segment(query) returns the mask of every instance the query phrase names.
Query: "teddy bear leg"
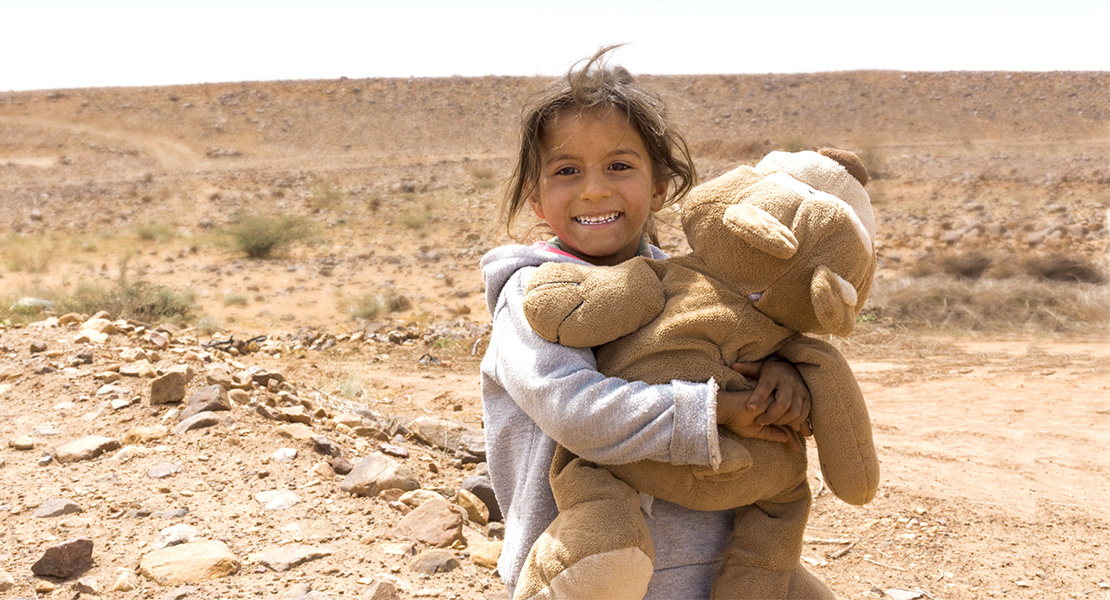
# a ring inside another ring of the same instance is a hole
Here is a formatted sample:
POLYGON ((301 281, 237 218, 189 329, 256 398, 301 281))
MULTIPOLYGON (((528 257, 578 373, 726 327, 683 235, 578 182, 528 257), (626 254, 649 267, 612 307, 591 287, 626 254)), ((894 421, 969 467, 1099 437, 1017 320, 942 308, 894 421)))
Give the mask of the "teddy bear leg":
POLYGON ((654 547, 641 510, 638 493, 604 469, 580 458, 560 447, 553 462, 550 481, 560 513, 533 545, 526 560, 514 592, 514 600, 641 599, 645 594, 654 569, 654 547))
POLYGON ((790 600, 836 600, 836 596, 826 584, 799 564, 795 568, 791 576, 788 592, 786 597, 790 600))
POLYGON ((791 595, 792 583, 800 560, 802 541, 811 501, 808 485, 803 481, 790 491, 770 501, 761 501, 749 506, 737 508, 733 532, 712 588, 711 599, 769 600, 805 597, 791 595))

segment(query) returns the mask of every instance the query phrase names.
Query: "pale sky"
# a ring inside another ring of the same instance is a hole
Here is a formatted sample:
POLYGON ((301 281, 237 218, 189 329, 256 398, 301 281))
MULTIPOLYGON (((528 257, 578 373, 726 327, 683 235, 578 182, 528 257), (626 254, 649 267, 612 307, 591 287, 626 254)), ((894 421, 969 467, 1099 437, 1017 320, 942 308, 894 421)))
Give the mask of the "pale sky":
POLYGON ((784 0, 755 2, 714 0, 565 1, 536 3, 519 0, 439 0, 400 2, 340 0, 293 1, 287 0, 0 0, 0 91, 88 87, 168 85, 207 82, 464 75, 557 75, 606 44, 627 43, 613 58, 637 74, 781 73, 876 69, 915 71, 986 70, 1005 71, 1110 70, 1110 0, 1000 1, 950 0, 903 2, 896 0, 784 0))

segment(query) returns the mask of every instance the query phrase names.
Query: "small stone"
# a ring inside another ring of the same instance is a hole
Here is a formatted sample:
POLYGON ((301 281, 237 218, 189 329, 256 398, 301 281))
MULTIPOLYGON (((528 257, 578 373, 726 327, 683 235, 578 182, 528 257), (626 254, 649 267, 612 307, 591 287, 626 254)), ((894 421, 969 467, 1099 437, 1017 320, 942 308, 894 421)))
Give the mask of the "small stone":
POLYGON ((42 557, 32 565, 32 572, 37 575, 57 577, 63 579, 68 578, 91 565, 93 561, 92 555, 93 547, 93 541, 87 538, 78 538, 58 544, 47 549, 42 557))
POLYGON ((397 500, 411 507, 415 508, 427 501, 435 499, 443 500, 443 496, 430 490, 419 489, 405 492, 397 500))
POLYGON ((193 542, 200 534, 196 529, 186 524, 179 524, 165 528, 160 531, 158 536, 151 546, 151 550, 159 550, 173 546, 193 542))
POLYGON ((495 569, 503 547, 503 542, 499 541, 491 541, 474 545, 468 548, 471 558, 475 565, 491 570, 495 569))
POLYGON ((231 410, 231 404, 227 393, 223 387, 218 385, 210 385, 198 389, 188 400, 186 409, 179 415, 179 420, 183 420, 197 413, 208 411, 224 411, 231 410))
POLYGON ((236 405, 245 405, 250 403, 250 395, 248 391, 237 389, 232 389, 227 392, 229 400, 236 405))
POLYGON ((489 524, 489 510, 481 500, 474 494, 464 489, 459 489, 457 503, 461 507, 466 511, 468 518, 472 521, 482 525, 489 524))
POLYGON ((357 464, 350 472, 341 484, 341 490, 360 496, 376 496, 385 489, 396 488, 404 490, 412 490, 421 488, 419 482, 409 469, 380 453, 372 453, 357 464))
POLYGON ((128 592, 137 589, 139 585, 137 574, 133 571, 122 568, 118 570, 116 578, 110 590, 120 592, 128 592))
POLYGON ((0 570, 0 592, 4 592, 10 590, 15 584, 14 578, 12 574, 4 570, 0 570))
POLYGON ((331 549, 300 544, 289 544, 267 549, 259 557, 259 563, 274 571, 279 572, 284 572, 305 563, 332 555, 331 549))
POLYGON ((31 436, 23 435, 9 441, 9 447, 10 447, 16 450, 24 451, 33 449, 36 441, 31 436))
POLYGON ((431 549, 420 553, 409 564, 410 569, 419 573, 431 575, 438 573, 446 573, 458 568, 460 564, 453 552, 441 549, 431 549))
POLYGON ((161 463, 150 468, 147 472, 147 477, 154 479, 159 479, 171 476, 181 472, 182 468, 180 463, 165 462, 167 463, 161 463))
POLYGON ((276 427, 276 433, 281 437, 291 439, 298 441, 308 441, 318 434, 308 425, 301 423, 287 423, 276 427))
POLYGON ((35 354, 47 351, 47 343, 40 341, 31 341, 29 348, 31 353, 35 354))
POLYGON ((237 572, 240 566, 239 558, 222 542, 216 541, 195 541, 166 548, 148 553, 140 561, 140 574, 162 585, 169 585, 194 582, 228 576, 237 572))
POLYGON ((280 448, 271 455, 271 460, 278 462, 292 462, 298 457, 298 451, 294 448, 280 448))
POLYGON ((114 439, 95 435, 89 435, 64 445, 56 449, 55 454, 56 459, 62 463, 78 462, 93 459, 108 451, 115 450, 121 447, 120 441, 114 439))
POLYGON ((385 581, 374 581, 361 591, 359 598, 361 600, 400 600, 399 592, 393 583, 385 581))
POLYGON ((75 588, 79 593, 93 595, 95 596, 100 594, 101 588, 98 580, 92 577, 82 577, 76 583, 75 588))
POLYGON ((176 372, 170 372, 151 381, 150 403, 154 405, 167 404, 180 402, 184 398, 185 388, 185 380, 183 374, 176 372))
POLYGON ((71 500, 62 498, 54 498, 42 503, 35 511, 32 516, 35 518, 49 518, 56 517, 83 512, 82 506, 71 500))
POLYGON ((464 541, 463 529, 466 519, 465 513, 461 508, 442 499, 427 501, 400 520, 393 529, 394 536, 404 539, 412 539, 437 548, 445 548, 457 542, 464 541))
POLYGON ((311 438, 314 450, 318 453, 326 456, 337 457, 341 455, 341 449, 331 440, 325 436, 321 435, 316 435, 311 438))
POLYGON ((407 458, 410 456, 409 452, 406 448, 386 443, 381 443, 379 448, 382 453, 402 458, 407 458))
POLYGON ((219 424, 221 419, 216 413, 210 412, 200 412, 175 425, 171 431, 175 435, 180 435, 186 432, 196 429, 211 427, 219 424))
POLYGON ((502 521, 503 517, 494 495, 492 483, 489 477, 485 475, 472 475, 464 479, 461 484, 461 489, 465 490, 475 495, 487 508, 489 512, 489 521, 502 521))
POLYGON ((150 425, 148 426, 138 426, 131 429, 126 432, 123 439, 123 443, 128 444, 145 443, 159 440, 169 436, 169 429, 164 425, 150 425))
POLYGON ((263 510, 270 511, 283 510, 291 507, 300 502, 301 498, 297 493, 291 490, 274 490, 256 493, 254 497, 262 506, 263 510))

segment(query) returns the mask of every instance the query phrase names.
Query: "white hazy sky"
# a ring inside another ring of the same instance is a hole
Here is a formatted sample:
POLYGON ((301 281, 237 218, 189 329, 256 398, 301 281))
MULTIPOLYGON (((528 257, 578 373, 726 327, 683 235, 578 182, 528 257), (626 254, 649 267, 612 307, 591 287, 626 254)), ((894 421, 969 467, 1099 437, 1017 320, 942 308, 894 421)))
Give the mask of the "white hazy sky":
POLYGON ((394 1, 316 0, 308 3, 285 0, 0 0, 0 91, 86 87, 159 85, 233 81, 465 75, 555 75, 605 44, 628 43, 614 58, 634 73, 663 74, 806 72, 870 69, 919 71, 976 70, 1110 70, 1110 0, 940 0, 905 2, 898 0, 762 0, 640 0, 634 3, 586 0, 534 3, 518 0, 394 1))

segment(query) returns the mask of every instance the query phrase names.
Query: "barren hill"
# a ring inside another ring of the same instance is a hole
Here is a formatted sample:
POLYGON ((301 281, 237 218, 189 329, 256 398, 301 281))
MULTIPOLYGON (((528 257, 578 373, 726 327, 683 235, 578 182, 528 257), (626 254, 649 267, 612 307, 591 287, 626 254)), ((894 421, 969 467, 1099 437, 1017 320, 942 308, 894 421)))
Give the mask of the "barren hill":
MULTIPOLYGON (((132 598, 504 598, 494 566, 500 530, 464 492, 483 476, 478 363, 490 333, 477 261, 485 251, 510 239, 497 224, 499 183, 510 171, 522 97, 546 83, 532 78, 489 77, 226 83, 171 87, 49 90, 0 95, 0 595, 132 598), (146 290, 147 282, 197 304, 191 317, 160 325, 152 319, 41 310, 41 305, 69 306, 97 290, 146 290), (251 216, 296 217, 314 233, 266 258, 249 258, 234 236, 251 216), (64 574, 37 567, 62 542, 90 539, 91 557, 64 574), (408 473, 381 489, 355 486, 343 471, 366 460, 408 473), (445 524, 457 534, 437 552, 398 524, 445 524), (185 554, 211 562, 211 571, 184 573, 185 554), (399 487, 420 488, 402 499, 399 487)), ((1110 194, 1110 73, 883 72, 642 77, 664 95, 705 179, 772 150, 836 146, 859 152, 872 173, 881 272, 855 335, 837 342, 852 363, 869 403, 884 477, 880 496, 858 509, 818 492, 807 537, 805 564, 844 598, 1110 598, 1110 459, 1096 449, 1110 446, 1110 292, 1106 283, 1110 194)), ((685 248, 674 210, 663 213, 662 246, 673 254, 685 248)))

